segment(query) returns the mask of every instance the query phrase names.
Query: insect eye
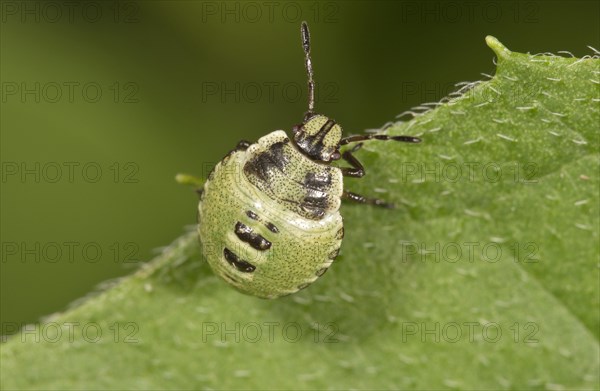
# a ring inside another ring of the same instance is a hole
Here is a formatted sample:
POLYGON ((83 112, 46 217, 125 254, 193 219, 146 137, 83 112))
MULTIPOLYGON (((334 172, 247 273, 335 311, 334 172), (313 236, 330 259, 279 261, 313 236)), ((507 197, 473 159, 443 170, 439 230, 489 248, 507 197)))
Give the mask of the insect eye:
POLYGON ((341 157, 341 155, 339 151, 335 151, 331 156, 331 160, 339 160, 341 157))

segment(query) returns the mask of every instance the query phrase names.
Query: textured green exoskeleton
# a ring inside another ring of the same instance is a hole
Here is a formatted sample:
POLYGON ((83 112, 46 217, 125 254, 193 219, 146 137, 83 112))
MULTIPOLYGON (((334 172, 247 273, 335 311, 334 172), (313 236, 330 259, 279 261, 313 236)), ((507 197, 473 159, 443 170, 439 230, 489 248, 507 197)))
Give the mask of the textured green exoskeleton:
POLYGON ((339 252, 344 232, 342 217, 339 212, 342 197, 357 202, 389 207, 394 206, 377 199, 371 199, 343 190, 343 176, 362 177, 365 169, 352 153, 361 147, 362 143, 341 154, 339 150, 342 145, 371 139, 416 142, 421 141, 415 137, 372 134, 342 138, 342 129, 333 119, 314 113, 314 87, 308 27, 303 21, 301 31, 308 77, 309 107, 302 123, 293 127, 293 138, 280 130, 272 132, 253 143, 242 141, 213 170, 200 192, 198 229, 204 255, 215 273, 242 292, 264 298, 275 298, 293 293, 309 285, 325 273, 339 252), (330 163, 341 158, 348 162, 352 167, 335 167, 330 163))
POLYGON ((305 157, 292 144, 284 131, 276 131, 261 138, 246 150, 235 151, 218 164, 205 185, 199 208, 199 230, 204 253, 215 272, 238 289, 257 296, 271 298, 294 292, 311 283, 324 273, 338 253, 343 233, 342 217, 338 211, 342 192, 342 174, 338 168, 318 164, 305 157), (325 207, 305 201, 312 193, 325 207))

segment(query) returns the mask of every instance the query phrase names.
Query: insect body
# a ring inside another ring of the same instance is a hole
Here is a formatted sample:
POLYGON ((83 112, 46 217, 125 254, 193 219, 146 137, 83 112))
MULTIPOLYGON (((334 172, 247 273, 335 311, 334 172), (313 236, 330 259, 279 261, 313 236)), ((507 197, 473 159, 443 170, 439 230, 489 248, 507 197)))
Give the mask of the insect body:
POLYGON ((274 298, 293 293, 309 285, 325 273, 339 252, 344 232, 342 216, 338 213, 342 199, 388 207, 394 206, 378 199, 369 199, 343 189, 343 176, 362 177, 365 169, 353 154, 362 144, 340 154, 341 145, 373 139, 419 142, 418 138, 406 136, 393 136, 371 134, 342 138, 342 128, 333 119, 314 113, 314 87, 308 26, 302 22, 301 32, 308 78, 309 107, 302 123, 293 127, 291 138, 282 130, 275 131, 261 138, 254 144, 242 140, 213 170, 200 193, 199 214, 199 234, 205 257, 215 273, 242 292, 264 298, 274 298), (351 167, 336 167, 330 163, 342 157, 351 167))

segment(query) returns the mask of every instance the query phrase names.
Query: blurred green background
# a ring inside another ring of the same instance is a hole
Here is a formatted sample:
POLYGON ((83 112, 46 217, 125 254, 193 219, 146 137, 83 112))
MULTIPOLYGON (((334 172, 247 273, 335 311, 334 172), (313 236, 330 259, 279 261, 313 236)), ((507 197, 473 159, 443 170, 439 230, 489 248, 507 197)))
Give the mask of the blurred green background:
POLYGON ((99 282, 125 275, 152 256, 156 248, 167 244, 182 232, 185 225, 195 224, 197 196, 189 189, 177 185, 173 178, 177 172, 204 173, 242 138, 253 140, 275 129, 288 130, 301 120, 306 107, 305 75, 299 32, 300 20, 307 20, 311 29, 317 89, 317 109, 339 121, 348 133, 378 127, 419 103, 436 101, 454 90, 455 82, 482 79, 481 72, 493 74, 492 53, 484 44, 485 35, 494 35, 512 50, 531 53, 568 50, 578 57, 591 53, 587 45, 600 48, 600 3, 596 1, 452 1, 250 2, 172 1, 2 2, 1 39, 1 237, 2 244, 0 320, 3 334, 16 331, 14 327, 64 309, 69 303, 91 291, 99 282))

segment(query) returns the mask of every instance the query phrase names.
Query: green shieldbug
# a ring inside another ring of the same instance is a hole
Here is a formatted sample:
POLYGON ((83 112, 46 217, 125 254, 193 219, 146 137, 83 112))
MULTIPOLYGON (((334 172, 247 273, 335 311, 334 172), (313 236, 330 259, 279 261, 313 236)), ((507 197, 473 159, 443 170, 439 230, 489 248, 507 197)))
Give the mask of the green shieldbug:
POLYGON ((394 206, 379 199, 365 197, 343 190, 343 176, 360 178, 365 175, 364 168, 353 154, 365 140, 392 140, 413 143, 421 142, 417 137, 370 134, 342 137, 342 128, 336 121, 314 112, 314 86, 308 26, 304 21, 301 25, 301 35, 308 78, 308 108, 302 123, 292 127, 292 138, 280 129, 262 137, 255 143, 242 141, 216 165, 202 188, 198 190, 200 197, 198 209, 198 231, 205 257, 216 274, 242 292, 264 298, 275 298, 299 291, 323 275, 338 255, 344 233, 343 221, 339 211, 342 199, 386 207, 394 206), (351 167, 336 167, 331 163, 342 158, 351 167), (358 143, 352 148, 340 154, 340 146, 358 143))

